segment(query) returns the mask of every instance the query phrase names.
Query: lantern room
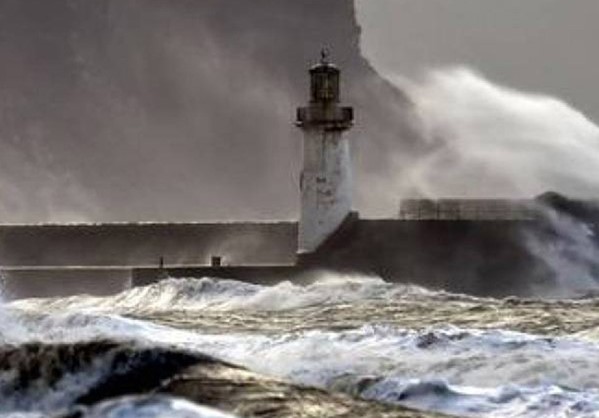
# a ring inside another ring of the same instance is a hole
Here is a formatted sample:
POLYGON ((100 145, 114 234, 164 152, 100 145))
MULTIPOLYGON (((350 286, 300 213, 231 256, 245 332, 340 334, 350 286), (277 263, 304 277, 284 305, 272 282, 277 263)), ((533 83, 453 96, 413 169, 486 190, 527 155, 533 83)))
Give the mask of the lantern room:
POLYGON ((311 85, 311 103, 334 103, 339 102, 340 80, 340 70, 333 64, 328 61, 328 52, 324 49, 321 53, 321 61, 310 69, 311 85))

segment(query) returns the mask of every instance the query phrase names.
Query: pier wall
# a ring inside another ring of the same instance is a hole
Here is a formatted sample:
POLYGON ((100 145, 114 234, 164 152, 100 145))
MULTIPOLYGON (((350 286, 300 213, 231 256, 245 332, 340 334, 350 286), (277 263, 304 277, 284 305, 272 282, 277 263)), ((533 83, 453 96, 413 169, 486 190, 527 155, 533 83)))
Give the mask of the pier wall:
MULTIPOLYGON (((314 271, 325 270, 381 276, 386 280, 485 296, 534 296, 535 288, 553 280, 555 273, 545 260, 537 257, 531 249, 529 237, 534 236, 541 242, 559 246, 567 239, 548 217, 536 216, 529 219, 501 219, 497 217, 481 219, 398 219, 364 220, 352 213, 331 237, 313 253, 296 256, 298 227, 296 222, 208 224, 122 224, 98 225, 0 226, 0 270, 8 282, 7 289, 19 296, 44 296, 60 294, 85 293, 105 294, 117 291, 128 284, 145 285, 168 277, 220 277, 265 284, 286 280, 300 280, 314 271), (223 257, 221 266, 209 265, 213 256, 223 257), (158 267, 162 257, 165 266, 158 267)), ((553 208, 571 223, 581 222, 590 246, 599 245, 599 214, 593 205, 550 196, 553 208)))
POLYGON ((247 222, 242 223, 89 224, 83 225, 0 225, 0 272, 5 283, 5 294, 10 298, 55 296, 82 293, 102 295, 118 292, 130 284, 132 268, 157 268, 162 260, 165 266, 208 266, 212 257, 221 257, 222 265, 292 265, 296 262, 297 222, 275 222, 257 223, 247 222))
POLYGON ((399 220, 357 220, 340 234, 333 237, 315 253, 301 258, 300 263, 306 268, 328 268, 340 271, 356 271, 367 274, 374 274, 391 281, 404 282, 435 288, 441 288, 451 291, 493 296, 529 293, 531 281, 539 277, 547 278, 552 273, 528 250, 526 234, 541 231, 542 225, 535 221, 485 221, 469 220, 451 221, 435 220, 421 221, 399 220))
POLYGON ((40 268, 25 267, 0 270, 4 282, 3 297, 11 299, 15 299, 35 297, 45 297, 68 296, 79 294, 87 294, 99 296, 105 296, 121 292, 131 286, 131 268, 104 268, 86 267, 74 268, 46 267, 40 268))
POLYGON ((553 271, 533 254, 528 247, 529 234, 547 234, 546 225, 538 220, 432 220, 422 221, 400 220, 362 220, 350 215, 336 233, 332 236, 315 253, 300 255, 297 266, 248 266, 169 268, 163 270, 151 268, 133 270, 133 285, 145 285, 166 277, 222 277, 257 283, 269 283, 309 276, 310 272, 324 270, 380 276, 389 281, 408 283, 456 292, 490 296, 533 295, 535 285, 552 279, 553 271))
POLYGON ((60 225, 0 225, 0 266, 159 266, 161 257, 166 265, 208 265, 212 256, 221 256, 225 264, 293 264, 295 260, 297 229, 297 222, 248 223, 244 223, 120 224, 60 225))

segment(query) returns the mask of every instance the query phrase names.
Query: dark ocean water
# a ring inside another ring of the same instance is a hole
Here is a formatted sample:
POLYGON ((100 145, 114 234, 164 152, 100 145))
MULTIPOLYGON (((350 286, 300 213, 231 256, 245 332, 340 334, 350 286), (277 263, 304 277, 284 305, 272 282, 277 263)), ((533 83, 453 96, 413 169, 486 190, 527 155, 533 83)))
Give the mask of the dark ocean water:
MULTIPOLYGON (((160 359, 160 370, 185 364, 196 356, 209 355, 285 381, 345 393, 364 399, 468 417, 599 417, 599 299, 558 300, 488 299, 431 291, 418 287, 387 283, 377 277, 323 275, 317 282, 301 286, 286 282, 270 287, 213 279, 170 279, 148 287, 132 289, 111 297, 76 296, 67 298, 22 300, 4 304, 0 310, 0 417, 25 417, 55 416, 71 412, 95 384, 119 373, 128 363, 160 359), (187 354, 172 354, 178 350, 187 354)), ((116 397, 85 410, 88 417, 218 417, 230 415, 171 396, 116 397)))

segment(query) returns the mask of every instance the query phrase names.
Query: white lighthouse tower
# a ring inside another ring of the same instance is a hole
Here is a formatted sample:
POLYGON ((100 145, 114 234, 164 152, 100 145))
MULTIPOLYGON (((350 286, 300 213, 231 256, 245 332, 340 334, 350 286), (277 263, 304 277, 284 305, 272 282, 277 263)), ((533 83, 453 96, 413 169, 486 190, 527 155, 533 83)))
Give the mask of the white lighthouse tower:
POLYGON ((343 136, 344 132, 353 126, 353 108, 340 106, 340 70, 328 60, 327 52, 323 50, 321 61, 310 69, 311 89, 311 98, 308 106, 298 108, 296 125, 304 131, 303 156, 303 167, 301 175, 301 215, 299 225, 298 250, 300 254, 313 252, 341 225, 352 209, 352 190, 350 153, 348 139, 343 136))

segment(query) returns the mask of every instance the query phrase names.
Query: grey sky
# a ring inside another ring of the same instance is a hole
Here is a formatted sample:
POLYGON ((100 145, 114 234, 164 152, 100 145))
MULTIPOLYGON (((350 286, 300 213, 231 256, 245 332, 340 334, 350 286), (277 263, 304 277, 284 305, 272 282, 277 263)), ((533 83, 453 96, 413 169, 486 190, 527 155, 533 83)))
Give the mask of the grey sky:
POLYGON ((560 97, 586 114, 595 121, 599 121, 599 91, 597 80, 599 76, 599 49, 596 44, 599 39, 599 1, 595 0, 356 0, 359 22, 363 28, 362 41, 363 51, 379 70, 414 76, 427 68, 458 64, 472 66, 496 82, 527 91, 541 92, 560 97))

